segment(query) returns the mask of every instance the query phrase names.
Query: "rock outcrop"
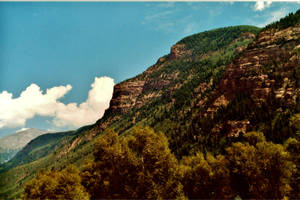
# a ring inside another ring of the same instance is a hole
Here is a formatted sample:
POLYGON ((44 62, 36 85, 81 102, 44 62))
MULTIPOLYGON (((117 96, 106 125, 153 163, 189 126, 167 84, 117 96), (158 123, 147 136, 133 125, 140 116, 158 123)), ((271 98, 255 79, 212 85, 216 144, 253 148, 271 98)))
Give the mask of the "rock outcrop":
POLYGON ((175 44, 177 45, 173 45, 171 48, 170 54, 169 58, 172 60, 176 59, 181 58, 183 57, 191 54, 191 52, 187 50, 184 44, 175 44))
POLYGON ((140 80, 129 80, 127 81, 120 83, 122 84, 118 84, 114 87, 114 91, 112 99, 110 102, 110 108, 112 112, 115 112, 123 114, 128 112, 132 107, 137 106, 141 103, 137 101, 139 95, 142 94, 143 89, 145 82, 146 81, 140 80))
MULTIPOLYGON (((257 104, 264 102, 273 95, 277 101, 285 103, 289 105, 295 104, 297 96, 300 94, 297 88, 295 79, 296 73, 300 66, 300 59, 296 51, 299 45, 300 31, 300 25, 279 31, 271 30, 267 30, 259 34, 257 38, 248 48, 241 52, 241 56, 233 62, 227 66, 224 78, 221 80, 213 95, 214 96, 213 100, 209 104, 206 113, 212 115, 217 112, 218 108, 222 105, 225 106, 238 94, 243 93, 250 96, 257 104)), ((228 127, 229 135, 237 135, 228 127)), ((233 122, 223 124, 232 128, 233 122)), ((240 132, 246 132, 245 128, 240 132)))

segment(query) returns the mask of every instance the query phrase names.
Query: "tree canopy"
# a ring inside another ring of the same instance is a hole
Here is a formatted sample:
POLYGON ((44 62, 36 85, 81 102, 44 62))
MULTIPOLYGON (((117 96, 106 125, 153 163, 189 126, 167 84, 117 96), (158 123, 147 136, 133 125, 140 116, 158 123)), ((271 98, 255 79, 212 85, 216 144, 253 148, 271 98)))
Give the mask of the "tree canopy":
POLYGON ((168 146, 168 141, 164 134, 158 132, 154 132, 151 128, 138 126, 133 128, 125 135, 120 136, 112 130, 108 130, 96 140, 94 147, 94 159, 87 161, 81 172, 72 165, 60 171, 53 170, 47 171, 41 170, 37 176, 26 185, 23 197, 27 199, 145 199, 186 199, 225 199, 239 197, 244 198, 268 198, 272 199, 295 198, 299 197, 299 153, 300 142, 294 138, 290 138, 284 145, 268 142, 262 132, 251 132, 244 134, 242 141, 233 143, 227 148, 225 153, 216 155, 209 153, 198 152, 178 160, 171 152, 168 146))

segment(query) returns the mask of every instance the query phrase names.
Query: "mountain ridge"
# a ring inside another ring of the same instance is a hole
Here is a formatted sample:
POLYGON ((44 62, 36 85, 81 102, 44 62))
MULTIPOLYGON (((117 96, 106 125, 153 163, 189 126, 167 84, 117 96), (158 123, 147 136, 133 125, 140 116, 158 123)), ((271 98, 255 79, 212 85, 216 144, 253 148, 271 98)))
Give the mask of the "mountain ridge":
POLYGON ((41 135, 46 133, 48 131, 45 131, 33 128, 30 128, 25 130, 16 132, 0 138, 0 150, 1 148, 0 155, 0 163, 5 162, 9 160, 19 151, 24 147, 33 139, 41 135))
POLYGON ((28 128, 28 129, 20 131, 4 136, 0 138, 0 143, 1 147, 6 148, 12 149, 13 148, 19 148, 24 147, 24 145, 28 143, 31 139, 29 138, 32 138, 44 133, 48 131, 46 131, 34 128, 28 128), (16 142, 14 138, 16 137, 23 137, 21 138, 25 140, 17 141, 20 143, 14 143, 16 142), (27 138, 28 136, 28 140, 27 138))

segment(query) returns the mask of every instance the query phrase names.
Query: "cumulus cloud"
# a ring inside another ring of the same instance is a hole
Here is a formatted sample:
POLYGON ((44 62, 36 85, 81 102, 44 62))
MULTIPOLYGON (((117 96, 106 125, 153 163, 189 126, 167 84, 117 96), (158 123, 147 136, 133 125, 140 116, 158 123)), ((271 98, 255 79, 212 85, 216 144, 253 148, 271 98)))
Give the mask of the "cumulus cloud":
POLYGON ((271 5, 272 1, 268 0, 268 1, 263 0, 260 0, 256 1, 256 2, 254 6, 254 10, 257 11, 261 11, 267 8, 271 5))
POLYGON ((87 100, 79 105, 75 103, 71 103, 66 105, 62 103, 58 103, 57 108, 56 115, 53 121, 56 126, 65 126, 71 124, 77 127, 95 122, 98 119, 103 116, 105 109, 109 108, 109 103, 112 97, 113 89, 114 84, 113 79, 106 77, 96 78, 94 82, 91 86, 92 88, 89 92, 87 100))
POLYGON ((72 126, 77 127, 93 123, 103 116, 105 109, 107 109, 112 95, 114 83, 113 79, 106 77, 96 77, 88 94, 87 100, 79 105, 75 103, 64 104, 58 100, 64 96, 72 89, 72 85, 60 86, 47 89, 44 94, 38 85, 32 84, 25 89, 18 98, 13 98, 13 94, 6 91, 0 92, 0 128, 7 128, 20 127, 24 126, 27 120, 32 118, 37 115, 54 117, 52 123, 56 126, 72 126))

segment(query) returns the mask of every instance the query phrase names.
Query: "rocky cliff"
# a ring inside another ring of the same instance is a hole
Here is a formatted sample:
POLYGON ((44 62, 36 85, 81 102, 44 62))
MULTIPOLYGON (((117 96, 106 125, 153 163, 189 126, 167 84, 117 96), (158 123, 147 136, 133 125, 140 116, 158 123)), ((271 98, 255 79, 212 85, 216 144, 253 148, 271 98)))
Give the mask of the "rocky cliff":
MULTIPOLYGON (((284 105, 288 107, 295 107, 297 103, 297 98, 300 94, 299 85, 299 75, 300 59, 299 61, 300 26, 296 26, 278 31, 274 29, 266 30, 260 33, 255 41, 251 44, 240 55, 240 57, 227 66, 224 78, 220 81, 219 85, 214 92, 212 100, 207 104, 206 114, 213 114, 217 112, 221 105, 225 107, 239 94, 246 94, 260 108, 262 104, 269 105, 275 102, 280 105, 284 105)), ((233 135, 238 136, 238 132, 241 133, 246 132, 246 128, 257 126, 252 124, 246 119, 233 123, 229 121, 221 122, 225 126, 229 126, 229 135, 233 135), (242 130, 240 127, 244 127, 242 130)))
MULTIPOLYGON (((175 99, 170 99, 174 92, 187 82, 193 79, 198 74, 187 74, 194 71, 192 68, 187 68, 186 65, 204 60, 208 60, 217 55, 221 49, 224 50, 223 45, 216 49, 203 51, 199 55, 197 50, 187 45, 183 42, 179 42, 171 47, 169 54, 158 59, 158 60, 154 65, 150 67, 143 73, 133 78, 115 85, 112 99, 109 108, 105 113, 104 117, 97 122, 97 128, 93 132, 104 130, 107 127, 115 120, 120 118, 120 115, 124 115, 134 110, 137 110, 141 108, 145 105, 162 97, 168 98, 168 101, 175 101, 175 99)), ((255 38, 255 32, 259 29, 250 29, 237 27, 233 27, 229 32, 232 31, 236 34, 227 45, 231 47, 236 51, 241 51, 247 47, 245 46, 255 38)), ((213 84, 211 79, 208 83, 204 82, 196 86, 195 92, 201 93, 213 84)), ((198 37, 202 38, 207 33, 201 34, 189 37, 193 40, 198 37)), ((135 122, 136 115, 131 119, 135 122)), ((219 29, 215 32, 222 31, 224 29, 219 29)), ((182 40, 184 41, 189 40, 189 38, 182 40)))

